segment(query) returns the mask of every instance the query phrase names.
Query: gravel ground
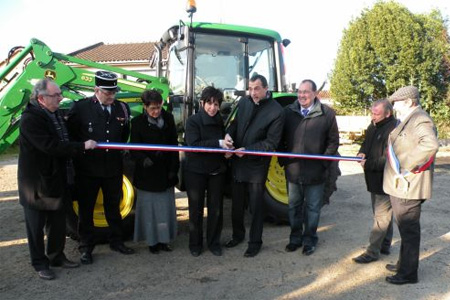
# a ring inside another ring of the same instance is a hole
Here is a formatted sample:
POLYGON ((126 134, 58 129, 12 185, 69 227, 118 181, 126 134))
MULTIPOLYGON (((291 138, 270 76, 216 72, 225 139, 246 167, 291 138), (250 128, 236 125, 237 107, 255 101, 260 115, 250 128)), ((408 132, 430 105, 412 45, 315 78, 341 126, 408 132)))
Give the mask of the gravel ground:
MULTIPOLYGON (((136 251, 136 255, 126 256, 110 251, 108 245, 99 245, 94 252, 95 264, 70 270, 56 268, 57 280, 45 281, 38 278, 30 265, 22 207, 18 203, 16 174, 17 170, 17 157, 13 155, 0 156, 0 299, 235 299, 450 299, 450 224, 449 220, 450 208, 450 150, 442 149, 437 160, 433 199, 422 206, 422 238, 419 283, 414 285, 396 286, 385 283, 385 277, 391 274, 383 267, 388 263, 395 263, 399 250, 399 235, 396 228, 394 234, 394 242, 391 254, 369 265, 359 265, 352 262, 351 258, 362 253, 367 245, 372 219, 369 195, 366 191, 361 169, 355 162, 340 162, 343 174, 338 181, 338 191, 331 197, 331 204, 325 207, 322 212, 317 251, 312 256, 306 257, 299 251, 287 254, 283 249, 288 242, 289 226, 266 223, 263 235, 263 247, 259 255, 254 258, 242 257, 247 245, 242 244, 232 249, 225 249, 223 257, 216 257, 207 251, 197 258, 191 256, 188 249, 187 201, 185 193, 177 192, 177 205, 179 233, 173 244, 173 253, 150 254, 145 244, 128 242, 136 251)), ((224 243, 231 235, 230 212, 230 199, 225 199, 225 205, 223 238, 224 243)), ((77 244, 68 238, 66 246, 66 254, 70 259, 78 260, 77 244)), ((340 149, 343 155, 355 155, 357 148, 340 149)))

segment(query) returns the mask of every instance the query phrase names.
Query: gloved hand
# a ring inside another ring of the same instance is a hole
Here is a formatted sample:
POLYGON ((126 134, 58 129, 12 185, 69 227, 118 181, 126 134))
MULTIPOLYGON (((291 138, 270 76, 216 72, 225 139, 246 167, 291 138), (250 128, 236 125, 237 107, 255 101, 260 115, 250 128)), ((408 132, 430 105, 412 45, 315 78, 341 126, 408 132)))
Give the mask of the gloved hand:
POLYGON ((143 161, 143 167, 146 168, 150 167, 154 164, 152 160, 148 157, 146 157, 143 161))
POLYGON ((175 186, 178 182, 179 181, 178 176, 176 172, 169 172, 168 177, 169 184, 172 186, 175 186))

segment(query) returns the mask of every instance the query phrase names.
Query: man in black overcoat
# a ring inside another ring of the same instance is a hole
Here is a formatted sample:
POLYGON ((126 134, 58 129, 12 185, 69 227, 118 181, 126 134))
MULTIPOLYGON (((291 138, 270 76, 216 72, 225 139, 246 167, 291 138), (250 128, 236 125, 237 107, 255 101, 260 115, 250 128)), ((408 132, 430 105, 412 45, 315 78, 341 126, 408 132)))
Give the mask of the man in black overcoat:
MULTIPOLYGON (((225 141, 239 150, 270 151, 277 149, 282 133, 284 121, 283 109, 280 104, 273 99, 268 87, 268 83, 265 77, 261 75, 255 75, 250 78, 249 85, 249 97, 244 97, 239 101, 237 114, 228 129, 225 141)), ((235 247, 245 239, 244 213, 247 202, 252 216, 249 238, 248 247, 243 256, 248 257, 255 257, 259 252, 262 245, 263 220, 264 216, 263 205, 264 186, 269 168, 271 157, 254 156, 239 153, 232 159, 232 220, 233 232, 232 239, 224 245, 228 248, 235 247)))
POLYGON ((390 198, 383 190, 383 173, 385 167, 389 133, 395 128, 397 121, 393 115, 393 108, 387 99, 377 100, 371 107, 372 117, 372 122, 367 129, 365 139, 361 147, 357 156, 364 159, 360 162, 364 170, 367 189, 371 194, 371 201, 373 213, 373 225, 369 239, 370 243, 365 252, 352 259, 357 263, 363 264, 372 262, 379 259, 380 254, 389 254, 393 235, 393 216, 390 198))
POLYGON ((68 260, 64 253, 66 233, 65 228, 65 206, 70 204, 69 185, 73 183, 73 170, 71 158, 85 150, 95 148, 96 142, 90 139, 85 142, 70 142, 63 118, 58 110, 60 101, 63 99, 60 88, 50 79, 42 79, 35 84, 29 103, 21 116, 19 141, 20 149, 18 163, 18 180, 19 200, 24 209, 27 236, 31 259, 31 263, 41 279, 50 280, 55 278, 55 273, 50 267, 74 268, 80 265, 68 260), (44 228, 47 236, 47 250, 44 244, 44 228))

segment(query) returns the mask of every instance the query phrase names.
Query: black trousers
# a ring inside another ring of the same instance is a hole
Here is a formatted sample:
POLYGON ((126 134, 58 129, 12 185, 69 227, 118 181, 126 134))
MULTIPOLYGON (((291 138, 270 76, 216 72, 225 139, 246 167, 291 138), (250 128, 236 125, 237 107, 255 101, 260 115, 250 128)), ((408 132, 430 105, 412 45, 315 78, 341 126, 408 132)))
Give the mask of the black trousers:
POLYGON ((54 211, 46 210, 36 210, 24 207, 24 211, 28 243, 31 259, 31 263, 35 270, 38 271, 48 269, 51 262, 58 262, 65 258, 64 251, 66 235, 65 225, 66 217, 63 209, 54 211), (47 250, 45 252, 44 237, 45 232, 47 236, 47 250))
POLYGON ((264 203, 263 199, 264 187, 264 183, 258 183, 238 182, 234 181, 232 188, 232 217, 233 239, 241 241, 245 238, 245 227, 244 222, 245 210, 248 203, 251 215, 251 223, 249 237, 249 247, 260 247, 262 243, 263 222, 264 216, 264 203))
POLYGON ((397 274, 403 277, 411 279, 416 279, 417 277, 419 262, 419 256, 420 240, 421 236, 420 231, 420 225, 421 205, 424 200, 416 200, 397 198, 392 196, 390 197, 394 215, 399 231, 401 239, 401 242, 399 258, 397 265, 398 269, 397 274))
POLYGON ((201 250, 203 245, 203 215, 205 203, 205 196, 206 194, 207 216, 207 227, 206 238, 208 248, 212 250, 221 248, 220 241, 223 224, 223 199, 225 180, 225 173, 213 175, 201 174, 185 171, 185 178, 186 190, 188 198, 189 208, 189 226, 190 230, 189 239, 189 250, 201 250))
POLYGON ((80 252, 86 251, 90 252, 94 249, 95 243, 93 213, 99 189, 101 188, 103 195, 103 205, 106 219, 110 229, 109 238, 110 245, 115 245, 123 243, 122 220, 120 213, 120 201, 122 197, 122 175, 106 178, 83 176, 77 177, 76 182, 77 191, 76 193, 79 206, 79 220, 78 229, 80 237, 80 241, 79 248, 80 252))

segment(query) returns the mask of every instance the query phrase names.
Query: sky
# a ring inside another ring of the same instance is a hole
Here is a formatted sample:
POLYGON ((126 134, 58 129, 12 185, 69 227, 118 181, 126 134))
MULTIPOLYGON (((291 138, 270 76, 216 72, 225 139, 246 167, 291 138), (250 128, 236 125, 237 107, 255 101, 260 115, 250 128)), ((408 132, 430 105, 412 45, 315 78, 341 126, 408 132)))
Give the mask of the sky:
MULTIPOLYGON (((185 11, 187 0, 128 0, 124 1, 104 0, 79 0, 75 1, 61 0, 0 0, 0 62, 6 58, 9 50, 15 46, 27 46, 31 38, 37 38, 49 46, 52 51, 62 53, 69 53, 100 42, 108 44, 117 43, 158 41, 165 30, 180 20, 188 21, 188 15, 185 11)), ((199 22, 213 22, 260 27, 278 31, 282 37, 292 41, 286 50, 286 63, 289 82, 298 82, 307 78, 314 80, 320 86, 331 74, 344 28, 348 28, 350 21, 360 16, 363 10, 372 7, 377 0, 325 0, 303 1, 281 0, 274 1, 262 0, 255 1, 245 0, 196 0, 197 8, 193 20, 199 22)), ((433 9, 439 9, 446 19, 450 16, 450 0, 398 0, 397 2, 405 6, 413 13, 428 13, 433 9)))

